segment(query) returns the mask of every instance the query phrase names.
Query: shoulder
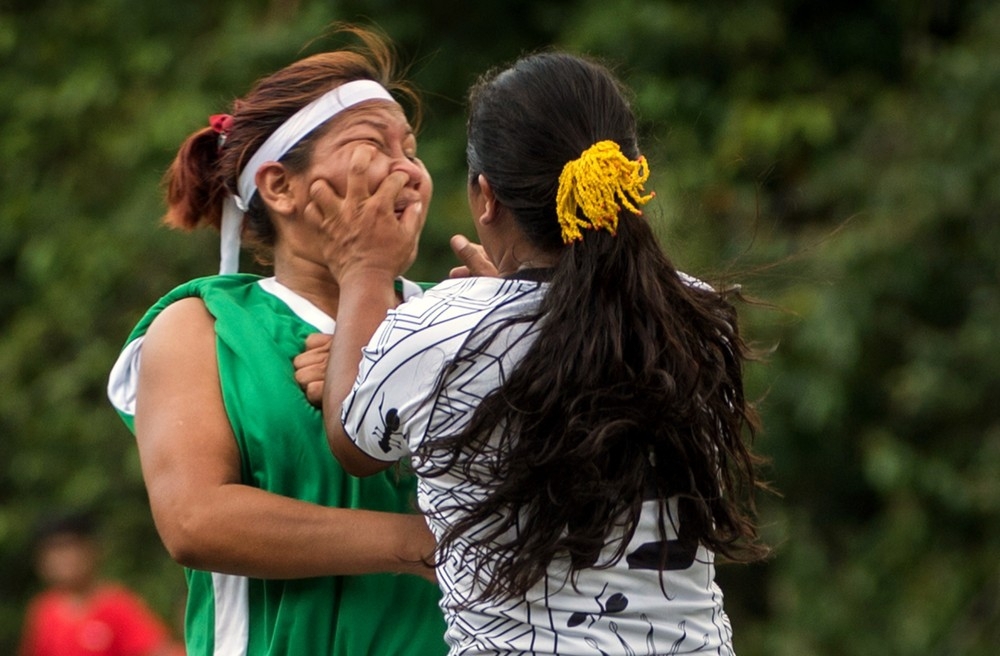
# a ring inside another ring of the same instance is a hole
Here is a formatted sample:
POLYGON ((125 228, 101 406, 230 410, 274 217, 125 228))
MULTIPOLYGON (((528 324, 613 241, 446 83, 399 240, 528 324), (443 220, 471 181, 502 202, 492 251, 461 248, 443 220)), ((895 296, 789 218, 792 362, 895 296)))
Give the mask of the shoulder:
POLYGON ((149 310, 137 329, 141 329, 169 310, 173 313, 184 313, 174 307, 178 305, 191 307, 196 302, 211 309, 215 306, 246 303, 248 298, 265 297, 269 296, 260 287, 261 276, 249 274, 230 274, 209 276, 193 279, 177 286, 160 298, 156 304, 149 310))
POLYGON ((270 302, 273 296, 264 291, 260 284, 262 277, 250 274, 230 274, 197 278, 180 285, 164 296, 150 311, 145 331, 147 346, 150 341, 163 342, 181 346, 189 340, 212 335, 214 344, 215 322, 217 318, 230 316, 234 311, 238 313, 252 312, 254 307, 261 302, 270 302))
MULTIPOLYGON (((150 402, 147 407, 154 406, 157 401, 177 400, 182 395, 197 395, 207 399, 218 393, 219 380, 215 328, 215 320, 200 299, 192 297, 179 300, 164 309, 152 322, 143 338, 130 344, 133 361, 132 398, 137 401, 140 388, 150 402)), ((132 408, 133 415, 137 406, 133 403, 132 408)))
POLYGON ((194 344, 204 341, 206 337, 214 334, 214 320, 201 297, 185 297, 168 305, 151 321, 144 338, 143 350, 148 352, 151 348, 185 350, 194 344))
POLYGON ((261 276, 250 274, 231 274, 199 277, 175 286, 148 309, 129 335, 109 374, 107 390, 109 399, 125 423, 132 429, 141 363, 164 362, 161 372, 173 377, 181 365, 189 370, 202 367, 199 373, 211 374, 216 368, 216 317, 244 316, 241 326, 254 325, 260 318, 259 305, 270 303, 268 310, 280 305, 260 287, 261 276))
POLYGON ((499 277, 472 276, 472 277, 449 279, 441 282, 426 290, 425 295, 438 296, 492 298, 521 295, 534 292, 542 291, 547 288, 547 284, 529 280, 499 277))
POLYGON ((244 295, 259 287, 260 276, 245 274, 234 274, 202 277, 193 279, 178 285, 162 296, 145 313, 126 340, 127 343, 144 336, 155 321, 161 324, 172 322, 169 318, 161 320, 162 315, 185 317, 188 312, 197 313, 196 307, 210 305, 214 299, 238 294, 244 295))
POLYGON ((460 339, 485 321, 498 315, 510 316, 530 311, 542 297, 539 284, 495 278, 464 278, 444 281, 427 290, 423 295, 410 299, 390 311, 376 335, 373 343, 384 342, 396 343, 403 341, 415 347, 460 339))
POLYGON ((169 294, 153 307, 133 331, 110 371, 107 390, 109 400, 131 429, 134 414, 140 373, 140 364, 161 361, 168 363, 184 360, 190 362, 206 358, 205 365, 214 365, 214 322, 201 297, 178 293, 172 300, 169 294), (191 349, 197 349, 197 355, 191 355, 191 349))
POLYGON ((426 290, 422 296, 410 300, 400 305, 394 312, 405 315, 417 315, 431 310, 439 312, 449 310, 455 313, 487 313, 508 305, 517 305, 524 302, 535 303, 544 295, 547 285, 536 282, 489 277, 470 277, 446 280, 426 290))
POLYGON ((48 612, 54 607, 60 605, 64 599, 63 594, 55 590, 47 590, 39 593, 28 602, 27 611, 28 616, 34 616, 43 615, 48 612))

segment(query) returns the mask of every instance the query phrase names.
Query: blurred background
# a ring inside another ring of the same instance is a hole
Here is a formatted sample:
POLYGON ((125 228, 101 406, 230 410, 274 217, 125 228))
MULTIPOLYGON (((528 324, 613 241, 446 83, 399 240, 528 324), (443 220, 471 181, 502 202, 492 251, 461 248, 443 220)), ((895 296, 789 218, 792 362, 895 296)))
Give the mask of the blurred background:
POLYGON ((633 89, 657 197, 648 212, 677 267, 707 279, 734 278, 757 303, 743 306, 744 332, 771 355, 750 369, 750 390, 765 420, 756 448, 772 460, 765 474, 782 495, 761 498, 761 520, 775 557, 760 565, 719 567, 740 656, 996 655, 1000 640, 1000 3, 983 0, 738 0, 477 0, 241 0, 142 2, 119 0, 0 0, 0 654, 14 653, 27 598, 40 588, 31 568, 30 527, 51 508, 82 505, 100 513, 105 531, 105 573, 138 589, 164 617, 171 617, 184 586, 181 569, 168 560, 152 525, 132 437, 105 400, 106 375, 130 329, 146 308, 178 282, 217 271, 217 234, 181 234, 161 227, 161 177, 183 139, 262 76, 312 52, 343 44, 322 34, 335 19, 378 25, 394 40, 426 102, 419 151, 435 179, 435 197, 412 279, 440 280, 454 263, 446 238, 470 230, 464 183, 464 92, 480 73, 527 51, 553 46, 606 58, 633 89))

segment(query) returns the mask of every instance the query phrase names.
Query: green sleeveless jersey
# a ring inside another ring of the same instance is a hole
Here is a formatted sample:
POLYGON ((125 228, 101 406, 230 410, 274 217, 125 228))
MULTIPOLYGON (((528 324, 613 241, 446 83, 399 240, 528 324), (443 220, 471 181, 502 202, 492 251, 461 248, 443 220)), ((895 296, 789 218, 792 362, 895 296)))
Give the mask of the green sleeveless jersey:
MULTIPOLYGON (((303 350, 306 337, 318 329, 298 316, 285 302, 262 288, 257 275, 235 274, 195 279, 172 290, 144 315, 130 336, 124 350, 135 349, 155 317, 170 304, 186 297, 200 297, 215 319, 218 362, 223 399, 239 447, 243 483, 282 495, 330 507, 357 508, 405 513, 414 511, 415 478, 392 471, 360 480, 345 473, 329 451, 320 411, 310 404, 294 380, 292 358, 303 350)), ((185 630, 188 656, 321 656, 396 655, 431 656, 447 652, 437 586, 413 576, 388 574, 284 580, 261 580, 187 569, 188 595, 185 630)), ((115 403, 125 422, 133 429, 132 412, 115 403)), ((316 544, 314 549, 337 549, 337 544, 316 544)))

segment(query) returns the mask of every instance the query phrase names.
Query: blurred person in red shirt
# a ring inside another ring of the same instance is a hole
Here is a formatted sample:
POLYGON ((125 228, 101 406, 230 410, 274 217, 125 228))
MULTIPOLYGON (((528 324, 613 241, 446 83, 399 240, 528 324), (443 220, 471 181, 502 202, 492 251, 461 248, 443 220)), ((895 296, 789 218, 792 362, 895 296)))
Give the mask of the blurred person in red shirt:
POLYGON ((45 521, 38 528, 35 539, 35 568, 46 588, 29 602, 18 656, 175 656, 181 653, 165 622, 152 612, 140 597, 120 584, 103 581, 99 578, 100 550, 96 537, 96 527, 91 515, 73 512, 45 521))

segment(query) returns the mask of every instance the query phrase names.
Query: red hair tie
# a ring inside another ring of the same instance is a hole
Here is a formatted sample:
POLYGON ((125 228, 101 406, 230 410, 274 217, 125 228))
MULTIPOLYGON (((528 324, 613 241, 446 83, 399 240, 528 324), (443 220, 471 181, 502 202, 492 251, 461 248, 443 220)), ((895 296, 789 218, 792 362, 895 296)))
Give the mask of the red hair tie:
POLYGON ((229 114, 216 114, 210 116, 209 119, 211 128, 217 133, 224 136, 228 134, 232 128, 233 122, 233 116, 229 114))
POLYGON ((229 114, 216 114, 209 117, 209 122, 212 129, 219 135, 218 140, 217 147, 220 152, 233 126, 233 116, 229 114))

